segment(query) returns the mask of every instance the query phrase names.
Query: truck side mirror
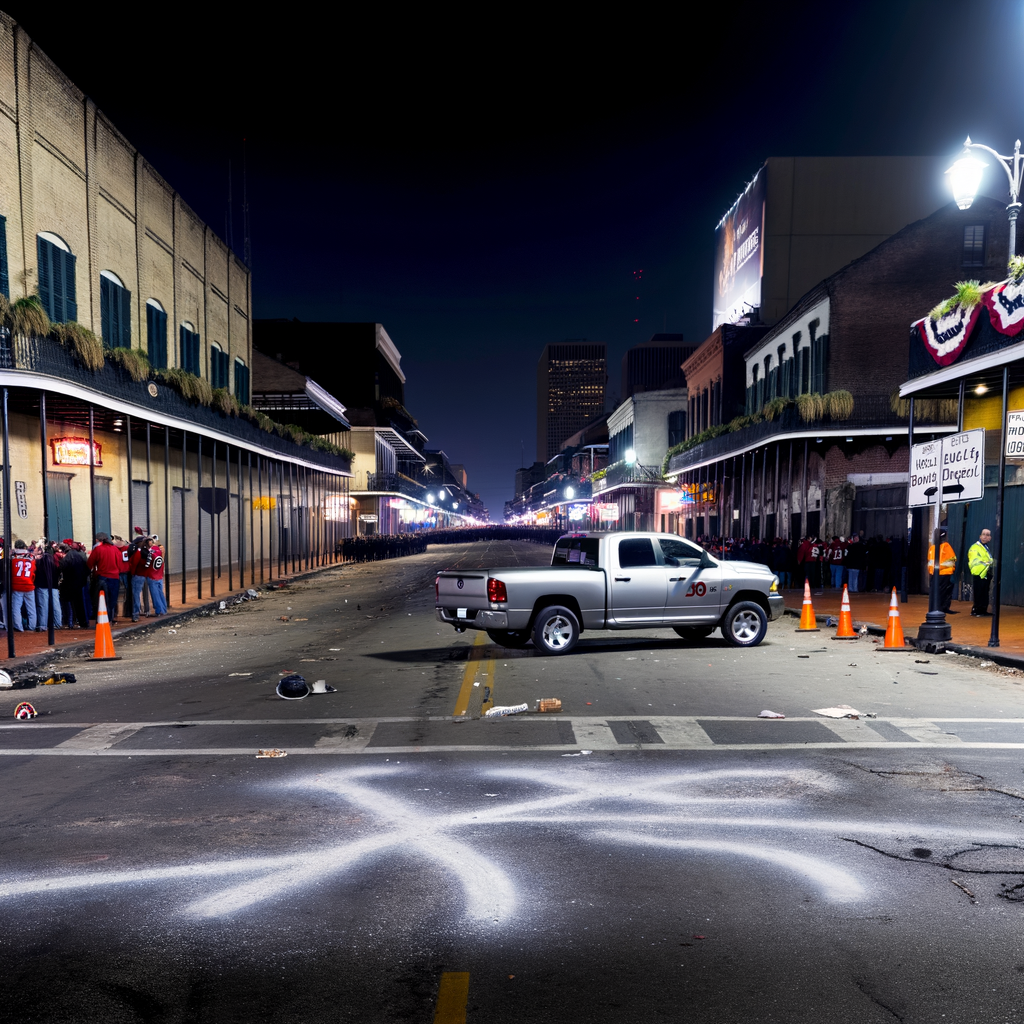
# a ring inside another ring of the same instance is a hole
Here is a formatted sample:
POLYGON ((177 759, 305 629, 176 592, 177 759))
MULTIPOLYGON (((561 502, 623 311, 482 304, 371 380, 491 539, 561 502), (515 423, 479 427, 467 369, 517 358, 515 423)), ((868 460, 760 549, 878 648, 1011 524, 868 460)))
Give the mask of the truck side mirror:
POLYGON ((716 563, 712 559, 706 550, 702 550, 700 563, 699 566, 700 569, 710 568, 714 567, 716 563))

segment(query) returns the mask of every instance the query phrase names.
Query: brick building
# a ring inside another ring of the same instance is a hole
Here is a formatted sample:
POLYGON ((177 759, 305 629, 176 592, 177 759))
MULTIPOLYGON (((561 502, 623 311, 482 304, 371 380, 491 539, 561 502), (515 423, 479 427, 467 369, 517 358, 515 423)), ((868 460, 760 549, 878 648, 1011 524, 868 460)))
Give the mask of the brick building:
MULTIPOLYGON (((731 532, 732 536, 800 536, 810 533, 847 535, 854 528, 890 534, 906 528, 907 414, 893 394, 905 376, 909 353, 906 324, 914 312, 932 307, 950 293, 954 282, 965 278, 996 279, 1003 277, 1008 228, 1003 204, 981 197, 968 212, 950 204, 906 227, 813 287, 747 349, 742 364, 746 419, 672 457, 668 469, 671 479, 706 487, 710 501, 692 508, 683 525, 687 534, 731 532)), ((916 421, 915 440, 955 429, 955 414, 935 404, 916 421)))
POLYGON ((348 528, 348 459, 334 447, 296 443, 299 436, 251 414, 251 277, 248 269, 74 83, 63 74, 12 18, 0 11, 0 407, 10 439, 10 464, 2 467, 5 538, 71 537, 90 543, 97 531, 131 537, 135 527, 160 533, 167 560, 166 592, 204 596, 297 566, 330 559, 348 528), (36 296, 56 330, 24 325, 24 303, 36 296), (19 500, 12 510, 11 483, 19 500))

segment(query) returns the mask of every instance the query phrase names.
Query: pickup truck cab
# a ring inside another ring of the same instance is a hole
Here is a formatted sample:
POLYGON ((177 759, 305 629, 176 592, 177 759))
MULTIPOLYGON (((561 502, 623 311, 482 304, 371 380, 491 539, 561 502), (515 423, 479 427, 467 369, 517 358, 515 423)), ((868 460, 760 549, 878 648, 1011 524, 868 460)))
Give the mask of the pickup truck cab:
POLYGON ((482 628, 496 644, 520 648, 531 641, 543 654, 567 654, 576 644, 583 630, 673 628, 682 638, 697 641, 720 628, 725 639, 734 646, 755 646, 763 640, 770 620, 780 617, 784 608, 777 577, 764 564, 717 560, 698 545, 672 534, 612 532, 563 534, 555 544, 550 566, 441 571, 435 580, 436 618, 460 631, 482 628))

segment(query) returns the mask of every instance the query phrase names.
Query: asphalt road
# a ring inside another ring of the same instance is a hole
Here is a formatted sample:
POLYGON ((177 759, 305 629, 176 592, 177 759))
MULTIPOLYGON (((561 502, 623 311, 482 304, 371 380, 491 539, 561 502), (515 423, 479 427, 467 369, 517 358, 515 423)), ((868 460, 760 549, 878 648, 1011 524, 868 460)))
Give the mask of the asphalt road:
POLYGON ((121 641, 116 663, 67 662, 79 683, 0 695, 0 823, 4 854, 0 871, 0 996, 12 1020, 49 1022, 606 1021, 1015 1021, 1024 1018, 1023 676, 960 657, 878 653, 867 639, 841 645, 822 634, 794 634, 790 618, 773 624, 762 647, 738 653, 715 638, 691 646, 669 631, 586 635, 575 653, 559 660, 503 650, 433 620, 433 573, 443 565, 538 564, 548 552, 531 544, 439 548, 409 559, 335 569, 219 615, 121 641), (279 675, 291 669, 332 684, 338 692, 286 703, 273 694, 279 675), (561 697, 563 714, 480 720, 484 702, 532 704, 538 697, 561 697), (13 705, 27 696, 41 713, 33 723, 14 723, 13 705), (814 710, 842 703, 863 713, 858 719, 826 719, 814 710), (782 722, 756 719, 762 708, 787 714, 782 722), (286 758, 256 758, 260 748, 286 751, 286 758), (460 699, 470 714, 452 718, 460 699))

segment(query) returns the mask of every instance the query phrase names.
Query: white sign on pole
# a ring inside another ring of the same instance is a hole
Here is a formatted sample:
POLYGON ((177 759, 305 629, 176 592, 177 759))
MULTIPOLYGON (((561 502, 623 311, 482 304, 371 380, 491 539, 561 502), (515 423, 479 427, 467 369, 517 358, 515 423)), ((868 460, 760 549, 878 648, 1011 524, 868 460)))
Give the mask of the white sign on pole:
POLYGON ((911 459, 908 504, 912 507, 945 503, 982 500, 984 490, 984 429, 976 429, 914 446, 911 451, 911 459))
POLYGON ((1024 458, 1024 411, 1008 411, 1005 440, 1005 457, 1010 458, 1024 458))

